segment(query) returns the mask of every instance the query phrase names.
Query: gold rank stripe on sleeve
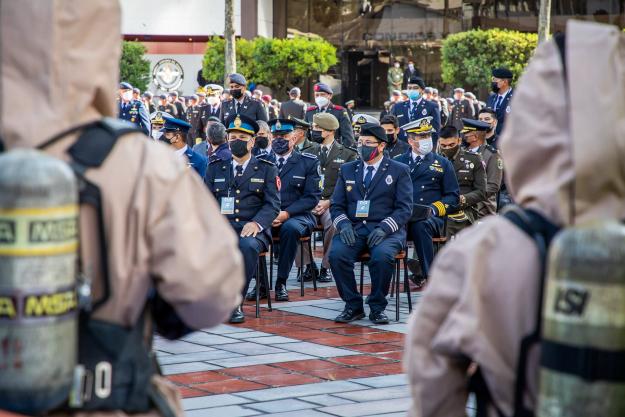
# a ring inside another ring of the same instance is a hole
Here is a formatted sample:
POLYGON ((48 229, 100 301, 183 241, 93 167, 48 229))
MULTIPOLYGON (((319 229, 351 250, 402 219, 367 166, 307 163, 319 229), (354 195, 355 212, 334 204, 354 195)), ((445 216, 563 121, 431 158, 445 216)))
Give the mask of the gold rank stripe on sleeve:
POLYGON ((68 206, 33 208, 0 209, 0 256, 46 256, 70 254, 77 250, 78 227, 77 222, 78 209, 77 205, 66 205, 68 206))
POLYGON ((438 209, 438 215, 442 217, 443 215, 444 217, 446 213, 446 209, 444 204, 440 201, 437 201, 431 204, 438 209))

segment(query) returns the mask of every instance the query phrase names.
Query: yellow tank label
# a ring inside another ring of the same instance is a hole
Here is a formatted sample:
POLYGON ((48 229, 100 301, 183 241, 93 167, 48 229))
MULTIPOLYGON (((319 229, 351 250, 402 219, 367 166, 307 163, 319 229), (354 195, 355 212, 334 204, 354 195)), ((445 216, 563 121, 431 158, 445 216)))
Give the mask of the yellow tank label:
POLYGON ((30 208, 0 209, 0 256, 39 256, 68 254, 77 250, 78 225, 78 205, 68 205, 64 206, 43 208, 30 208))
POLYGON ((62 316, 77 310, 77 297, 74 289, 66 289, 60 291, 47 293, 29 294, 22 297, 5 295, 0 296, 0 319, 9 319, 13 320, 18 318, 29 319, 44 317, 51 317, 62 316), (22 310, 18 311, 21 305, 22 310))

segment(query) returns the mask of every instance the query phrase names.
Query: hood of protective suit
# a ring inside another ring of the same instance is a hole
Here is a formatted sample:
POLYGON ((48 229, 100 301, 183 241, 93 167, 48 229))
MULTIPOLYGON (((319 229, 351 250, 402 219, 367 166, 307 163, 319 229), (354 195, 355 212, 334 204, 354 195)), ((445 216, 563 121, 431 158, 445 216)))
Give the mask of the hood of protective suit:
POLYGON ((0 5, 0 136, 8 148, 19 147, 33 147, 45 141, 54 135, 76 125, 98 119, 104 116, 116 116, 115 97, 117 90, 121 44, 120 29, 120 11, 118 2, 111 0, 61 0, 51 1, 29 0, 1 0, 0 5))
POLYGON ((506 168, 506 181, 514 199, 521 206, 537 210, 559 225, 569 225, 599 219, 625 219, 625 114, 625 40, 619 29, 613 26, 570 20, 566 26, 566 83, 559 49, 553 40, 543 43, 538 47, 518 85, 511 103, 512 111, 507 119, 500 145, 506 168))

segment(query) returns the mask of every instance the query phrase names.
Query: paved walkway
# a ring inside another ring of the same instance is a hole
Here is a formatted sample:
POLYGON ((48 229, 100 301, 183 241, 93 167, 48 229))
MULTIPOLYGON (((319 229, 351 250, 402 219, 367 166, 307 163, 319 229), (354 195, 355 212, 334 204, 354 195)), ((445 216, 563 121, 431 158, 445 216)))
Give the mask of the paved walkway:
MULTIPOLYGON (((168 341, 157 337, 155 347, 164 374, 179 387, 184 398, 183 405, 189 417, 212 416, 229 417, 262 415, 279 417, 354 416, 404 416, 410 402, 406 377, 403 373, 401 363, 408 308, 405 294, 400 297, 400 321, 384 326, 376 326, 366 319, 348 324, 336 324, 333 320, 344 308, 334 285, 323 285, 315 293, 308 282, 304 298, 300 296, 294 274, 288 281, 291 302, 273 304, 273 311, 269 312, 264 304, 259 320, 254 317, 254 303, 245 303, 246 322, 240 325, 223 325, 191 334, 179 341, 168 341)), ((395 299, 390 297, 387 313, 391 319, 395 319, 395 299)), ((421 294, 413 293, 413 303, 419 300, 421 294)), ((365 275, 365 293, 368 293, 368 280, 365 275)))

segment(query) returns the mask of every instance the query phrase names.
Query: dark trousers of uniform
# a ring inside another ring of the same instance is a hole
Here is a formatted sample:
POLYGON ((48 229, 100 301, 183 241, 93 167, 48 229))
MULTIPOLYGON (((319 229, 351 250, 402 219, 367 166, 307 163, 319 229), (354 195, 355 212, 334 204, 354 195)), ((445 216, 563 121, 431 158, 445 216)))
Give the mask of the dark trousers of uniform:
POLYGON ((246 280, 243 287, 242 293, 243 297, 247 294, 250 282, 255 277, 260 253, 266 250, 266 246, 264 242, 256 237, 249 236, 247 237, 239 237, 239 249, 243 257, 244 263, 246 280))
MULTIPOLYGON (((315 225, 315 220, 311 213, 310 215, 295 216, 290 218, 280 226, 278 234, 280 239, 279 246, 278 270, 277 273, 276 286, 279 284, 285 285, 294 262, 300 238, 311 234, 311 232, 315 225)), ((275 228, 272 232, 275 233, 275 228)))
POLYGON ((354 267, 360 254, 368 250, 371 256, 368 265, 369 272, 371 277, 371 292, 366 301, 372 312, 382 312, 386 307, 387 303, 386 296, 389 290, 390 281, 395 268, 395 255, 402 249, 405 239, 405 234, 403 230, 386 237, 382 242, 372 248, 368 248, 367 243, 368 230, 360 227, 356 232, 356 242, 352 247, 343 243, 338 234, 334 236, 329 256, 332 273, 335 279, 339 294, 347 306, 357 311, 363 309, 363 299, 358 290, 354 272, 354 267))
POLYGON ((442 218, 433 216, 426 219, 414 222, 408 223, 409 237, 414 243, 416 256, 419 260, 424 277, 429 277, 429 269, 434 257, 432 238, 439 236, 444 226, 444 221, 442 218))

